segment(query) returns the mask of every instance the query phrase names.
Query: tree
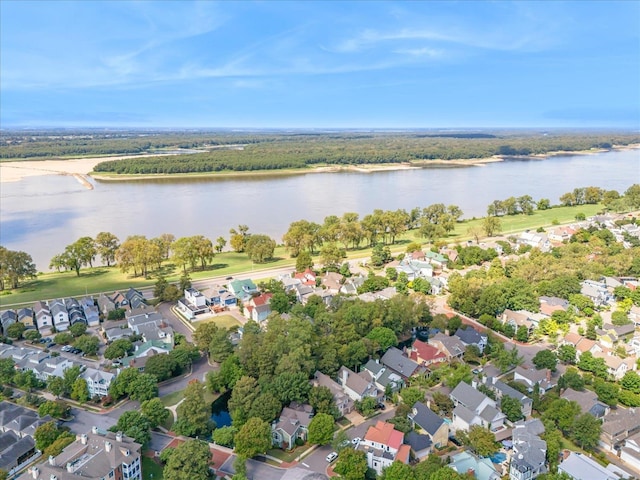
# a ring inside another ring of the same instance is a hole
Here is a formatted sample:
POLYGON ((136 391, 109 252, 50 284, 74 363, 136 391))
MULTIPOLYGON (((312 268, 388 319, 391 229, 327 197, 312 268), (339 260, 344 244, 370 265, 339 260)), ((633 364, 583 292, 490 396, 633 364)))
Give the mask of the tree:
POLYGON ((221 236, 217 238, 216 241, 215 249, 217 253, 221 253, 227 243, 226 239, 223 237, 221 236))
POLYGON ((18 288, 22 280, 36 277, 37 271, 35 264, 31 256, 25 252, 19 251, 12 251, 0 246, 0 290, 5 290, 5 281, 14 289, 18 288))
POLYGON ((409 406, 413 406, 416 402, 420 401, 420 402, 424 401, 425 397, 425 393, 418 387, 409 387, 401 390, 400 395, 404 403, 409 406))
POLYGON ((258 383, 253 377, 247 376, 243 376, 235 382, 231 396, 228 403, 228 407, 234 426, 239 427, 243 425, 248 420, 250 411, 253 404, 259 393, 258 383))
POLYGON ((576 418, 571 428, 571 438, 584 449, 593 449, 598 443, 601 431, 601 422, 589 413, 583 413, 576 418))
POLYGON ((411 466, 403 463, 399 461, 394 461, 391 465, 385 468, 384 469, 380 478, 382 480, 415 480, 415 475, 411 466))
POLYGON ((245 459, 251 458, 258 454, 266 452, 272 446, 271 426, 266 422, 261 419, 253 417, 248 420, 239 430, 235 437, 235 450, 236 454, 245 459))
POLYGON ((208 351, 210 358, 216 362, 220 363, 233 354, 234 347, 229 337, 229 331, 224 328, 219 328, 213 332, 211 340, 208 347, 208 351))
POLYGON ((213 441, 218 444, 231 448, 233 448, 235 435, 237 433, 237 429, 232 426, 228 426, 224 427, 221 427, 214 430, 212 436, 213 441))
POLYGON ((346 258, 346 253, 337 243, 333 242, 328 242, 323 245, 320 251, 320 260, 322 264, 326 267, 331 267, 336 268, 341 263, 342 259, 346 258))
POLYGON ((345 480, 360 480, 364 479, 368 468, 365 452, 361 450, 355 450, 351 448, 345 448, 339 452, 339 456, 334 468, 334 471, 340 475, 345 480))
POLYGON ((27 327, 21 322, 17 322, 8 326, 6 330, 6 334, 9 338, 16 339, 21 339, 23 334, 27 327))
POLYGON ((71 393, 70 395, 72 399, 76 400, 81 403, 85 403, 90 398, 88 386, 86 380, 82 378, 77 378, 73 384, 71 389, 71 393))
POLYGON ((547 368, 553 372, 555 372, 558 359, 555 353, 549 350, 540 350, 532 359, 533 363, 538 370, 547 368))
POLYGON ((467 235, 471 236, 475 241, 477 245, 478 244, 480 239, 483 235, 485 231, 482 226, 478 225, 470 226, 467 230, 467 235))
POLYGON ((87 332, 87 324, 84 324, 86 323, 80 321, 75 323, 69 327, 69 332, 75 337, 79 337, 87 332))
POLYGON ((309 383, 307 374, 303 372, 293 373, 284 372, 275 377, 271 385, 271 389, 282 404, 287 404, 292 401, 296 401, 300 403, 304 403, 307 401, 309 392, 311 388, 309 383))
POLYGON ((133 400, 141 402, 156 397, 158 394, 158 389, 157 380, 155 376, 144 373, 139 375, 129 387, 129 397, 133 400))
POLYGON ((136 442, 146 446, 151 439, 150 429, 151 425, 148 419, 141 413, 135 410, 130 410, 124 412, 119 418, 117 424, 109 429, 112 431, 122 432, 129 437, 133 438, 136 442))
POLYGON ((163 354, 154 355, 149 358, 145 366, 145 373, 154 376, 157 382, 162 382, 174 376, 180 371, 176 362, 175 359, 168 354, 163 353, 163 354))
POLYGON ((192 250, 194 254, 198 259, 200 261, 201 269, 204 270, 207 264, 213 259, 214 255, 214 248, 211 240, 201 235, 197 235, 190 238, 189 242, 192 250))
POLYGON ((272 259, 275 250, 276 244, 275 240, 266 235, 256 234, 258 235, 251 235, 247 241, 245 246, 245 250, 249 258, 256 263, 264 263, 272 259))
POLYGON ((522 405, 517 399, 504 395, 501 400, 501 408, 502 412, 506 415, 508 420, 512 422, 515 422, 525 417, 522 415, 522 405))
POLYGON ((361 402, 356 401, 354 405, 355 405, 356 410, 364 416, 367 417, 371 415, 375 412, 375 408, 377 403, 373 397, 367 396, 361 402))
POLYGON ((119 240, 115 235, 109 232, 101 232, 96 235, 95 244, 97 251, 100 255, 103 262, 110 268, 111 263, 115 262, 116 253, 119 247, 119 240))
POLYGON ((168 419, 171 414, 171 412, 167 409, 159 398, 154 398, 141 403, 141 413, 148 419, 151 428, 155 428, 159 425, 163 424, 168 419))
POLYGON ((188 440, 172 450, 165 467, 163 471, 163 476, 165 480, 188 480, 199 479, 206 480, 210 478, 210 472, 209 467, 211 463, 212 455, 208 443, 200 440, 188 440))
POLYGON ((58 418, 59 419, 67 416, 69 412, 70 408, 67 404, 61 401, 52 401, 48 400, 41 404, 38 408, 38 414, 42 417, 49 415, 54 418, 58 418))
POLYGON ((558 399, 551 402, 551 403, 544 412, 542 416, 543 421, 550 421, 559 429, 566 434, 570 431, 576 416, 580 413, 580 406, 574 401, 570 401, 563 399, 558 399))
POLYGON ((558 349, 558 359, 567 364, 575 364, 576 358, 576 354, 577 354, 575 346, 571 344, 561 345, 558 349))
POLYGON ((74 347, 82 351, 87 355, 96 355, 100 344, 99 338, 89 335, 81 335, 80 337, 76 338, 73 344, 74 347))
POLYGON ((178 420, 174 426, 176 433, 188 436, 205 435, 211 431, 210 418, 210 405, 204 401, 204 393, 205 389, 204 384, 198 381, 193 381, 188 384, 184 394, 184 400, 178 405, 177 410, 178 420))
POLYGON ((468 436, 468 446, 478 455, 484 457, 488 456, 497 451, 498 447, 498 443, 496 442, 494 433, 487 429, 479 425, 474 425, 469 429, 468 436))
POLYGON ((594 389, 600 401, 612 407, 616 406, 618 401, 618 396, 620 389, 616 384, 599 379, 594 382, 594 389))
POLYGON ((398 344, 398 340, 396 335, 392 329, 385 327, 375 327, 367 334, 366 338, 374 342, 377 346, 379 351, 385 351, 389 349, 389 348, 398 344))
POLYGON ((92 263, 95 259, 97 252, 96 246, 94 240, 90 237, 82 237, 75 242, 67 246, 63 252, 62 257, 65 267, 75 270, 77 276, 79 276, 81 267, 88 265, 92 267, 92 263))
POLYGON ((234 229, 230 229, 230 244, 234 251, 239 253, 244 252, 247 240, 250 235, 248 233, 249 227, 245 225, 239 225, 238 230, 234 229))
POLYGON ((54 338, 55 343, 61 345, 67 345, 73 342, 74 340, 73 336, 71 333, 67 332, 62 332, 57 334, 56 334, 54 338))
POLYGON ((483 230, 488 237, 491 237, 498 233, 502 231, 502 227, 500 219, 494 216, 486 216, 482 222, 482 226, 483 230))
POLYGON ((41 451, 43 451, 48 447, 60 436, 61 432, 58 428, 55 421, 51 421, 41 425, 36 429, 34 433, 34 437, 36 444, 36 448, 41 451))
POLYGON ((317 387, 312 387, 309 392, 309 399, 308 399, 310 406, 314 409, 314 413, 317 414, 322 413, 331 415, 335 419, 339 419, 340 414, 335 404, 333 394, 329 388, 324 386, 317 387))
POLYGON ((133 352, 133 344, 129 339, 123 338, 114 341, 105 349, 104 356, 107 359, 118 359, 123 358, 133 352))
POLYGON ((329 444, 333 438, 334 426, 334 420, 333 416, 323 413, 318 413, 313 418, 310 423, 308 428, 309 432, 308 441, 313 444, 324 445, 329 444))
POLYGON ((310 253, 303 249, 296 258, 296 272, 303 272, 307 269, 313 268, 314 263, 310 253))
POLYGON ((634 371, 627 371, 620 381, 622 388, 636 394, 640 394, 640 375, 634 371))

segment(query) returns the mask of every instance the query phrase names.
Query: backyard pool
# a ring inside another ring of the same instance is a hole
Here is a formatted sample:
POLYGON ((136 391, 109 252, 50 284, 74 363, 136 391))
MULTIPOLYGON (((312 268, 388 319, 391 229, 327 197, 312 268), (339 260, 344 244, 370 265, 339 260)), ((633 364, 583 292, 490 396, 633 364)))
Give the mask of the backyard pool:
POLYGON ((505 461, 507 457, 505 453, 501 452, 498 452, 490 456, 492 463, 497 464, 501 463, 505 461))

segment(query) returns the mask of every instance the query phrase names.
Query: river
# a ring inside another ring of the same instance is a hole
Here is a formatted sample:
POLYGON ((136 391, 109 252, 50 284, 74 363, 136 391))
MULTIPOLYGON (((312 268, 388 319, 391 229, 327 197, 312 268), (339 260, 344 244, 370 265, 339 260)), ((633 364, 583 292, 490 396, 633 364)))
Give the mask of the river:
POLYGON ((189 179, 158 179, 130 182, 103 182, 93 180, 94 189, 90 191, 71 176, 37 176, 2 184, 0 198, 0 244, 10 249, 25 251, 32 255, 40 271, 47 270, 50 258, 81 236, 94 236, 101 231, 110 231, 122 240, 133 233, 152 237, 172 232, 177 237, 202 234, 214 240, 220 236, 228 238, 230 228, 246 223, 252 233, 266 233, 279 241, 292 221, 304 219, 320 222, 328 215, 355 212, 364 215, 377 208, 386 210, 409 209, 441 202, 460 206, 466 218, 485 215, 488 204, 493 200, 528 194, 536 199, 547 198, 556 204, 560 195, 574 188, 593 185, 622 192, 632 184, 640 182, 640 149, 588 155, 558 156, 547 159, 515 160, 468 167, 442 167, 362 173, 353 172, 207 178, 189 179))

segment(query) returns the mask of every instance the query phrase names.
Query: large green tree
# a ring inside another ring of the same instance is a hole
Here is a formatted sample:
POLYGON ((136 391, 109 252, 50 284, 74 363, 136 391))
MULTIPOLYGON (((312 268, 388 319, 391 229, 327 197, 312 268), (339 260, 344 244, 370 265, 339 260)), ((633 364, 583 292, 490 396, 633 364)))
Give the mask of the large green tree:
POLYGON ((355 450, 351 448, 346 448, 340 451, 338 459, 334 468, 335 472, 341 475, 341 478, 348 480, 364 480, 368 467, 365 452, 361 450, 355 450))
POLYGON ((322 445, 329 444, 333 438, 334 426, 334 420, 333 416, 323 413, 319 413, 314 416, 309 425, 309 435, 308 439, 310 443, 322 445))
POLYGON ((31 256, 25 252, 8 250, 4 247, 0 246, 0 290, 5 290, 7 283, 13 289, 18 288, 22 280, 36 277, 37 271, 35 264, 31 256))
POLYGON ((178 421, 174 424, 174 429, 177 433, 188 436, 204 435, 208 434, 211 430, 210 418, 211 414, 210 409, 210 404, 206 403, 204 399, 205 387, 200 381, 192 381, 187 386, 184 393, 184 398, 177 408, 178 421))
POLYGON ((276 244, 275 240, 266 235, 257 234, 250 236, 246 243, 245 250, 251 260, 256 263, 264 263, 272 259, 275 250, 276 244))
POLYGON ((468 438, 468 444, 475 453, 484 457, 488 456, 496 452, 498 448, 498 444, 495 439, 495 434, 489 430, 479 425, 475 425, 470 428, 467 436, 468 438))
POLYGON ((206 441, 197 440, 188 440, 171 451, 163 472, 163 476, 165 480, 207 480, 212 477, 209 469, 212 459, 212 454, 206 441))
POLYGON ((272 446, 271 427, 267 422, 253 416, 243 425, 235 436, 235 452, 242 458, 248 459, 253 457, 258 454, 266 452, 272 446))
POLYGON ((119 417, 117 424, 109 429, 112 431, 120 431, 132 438, 138 443, 144 446, 148 444, 151 439, 151 435, 150 431, 151 425, 148 418, 138 411, 134 410, 126 411, 119 417))
POLYGON ((109 232, 101 232, 96 235, 95 244, 97 251, 100 255, 103 262, 109 267, 115 260, 116 253, 119 247, 119 240, 115 235, 109 232))
POLYGON ((592 449, 596 447, 600 438, 601 428, 601 422, 589 413, 583 413, 576 418, 571 427, 571 438, 584 449, 592 449))

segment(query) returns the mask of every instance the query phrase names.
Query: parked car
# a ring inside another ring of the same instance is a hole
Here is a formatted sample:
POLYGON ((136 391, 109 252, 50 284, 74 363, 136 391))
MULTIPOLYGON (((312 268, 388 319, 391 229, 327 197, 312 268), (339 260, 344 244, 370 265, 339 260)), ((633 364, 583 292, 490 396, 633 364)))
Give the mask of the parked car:
POLYGON ((385 410, 386 408, 386 406, 382 403, 378 403, 380 404, 376 404, 374 408, 377 409, 381 410, 385 410))
POLYGON ((351 441, 353 445, 358 445, 361 441, 362 439, 360 437, 356 437, 351 441))
POLYGON ((338 456, 338 453, 334 451, 335 452, 332 452, 326 456, 326 461, 330 463, 334 461, 338 456))

